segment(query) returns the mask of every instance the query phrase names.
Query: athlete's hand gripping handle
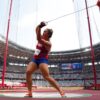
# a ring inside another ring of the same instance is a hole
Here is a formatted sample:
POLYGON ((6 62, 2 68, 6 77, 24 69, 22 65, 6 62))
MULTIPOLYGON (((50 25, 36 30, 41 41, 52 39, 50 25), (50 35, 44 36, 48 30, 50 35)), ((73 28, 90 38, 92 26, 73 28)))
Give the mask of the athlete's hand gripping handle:
POLYGON ((43 21, 43 22, 40 23, 39 26, 41 28, 47 25, 47 23, 43 21))

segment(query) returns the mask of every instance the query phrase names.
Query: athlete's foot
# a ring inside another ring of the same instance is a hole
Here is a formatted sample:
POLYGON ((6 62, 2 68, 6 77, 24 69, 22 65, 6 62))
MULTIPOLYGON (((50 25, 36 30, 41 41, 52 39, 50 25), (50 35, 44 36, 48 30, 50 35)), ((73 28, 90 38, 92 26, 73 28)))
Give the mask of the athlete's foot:
POLYGON ((66 97, 65 92, 63 91, 61 92, 60 93, 61 97, 64 98, 66 97))

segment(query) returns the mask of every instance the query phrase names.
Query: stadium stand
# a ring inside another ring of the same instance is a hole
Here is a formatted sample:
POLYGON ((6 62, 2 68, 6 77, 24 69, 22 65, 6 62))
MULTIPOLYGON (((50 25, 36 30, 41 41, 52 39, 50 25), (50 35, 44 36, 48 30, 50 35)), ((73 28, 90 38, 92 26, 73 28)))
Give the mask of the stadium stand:
MULTIPOLYGON (((50 72, 52 76, 53 77, 58 81, 60 85, 65 87, 68 86, 81 86, 87 88, 92 87, 94 84, 94 78, 92 65, 91 58, 91 51, 90 47, 85 47, 87 48, 83 48, 75 50, 54 52, 50 52, 49 57, 49 66, 50 72), (80 69, 74 69, 70 67, 68 67, 64 69, 62 68, 62 64, 67 64, 66 66, 69 64, 74 64, 76 63, 80 63, 84 66, 80 69)), ((33 55, 34 51, 20 46, 15 43, 14 43, 11 41, 9 41, 8 51, 7 60, 7 65, 6 69, 5 78, 6 81, 16 82, 26 83, 25 76, 26 67, 28 63, 31 59, 33 55)), ((97 79, 97 85, 99 89, 100 87, 100 43, 99 43, 95 45, 94 44, 95 59, 96 75, 97 79)), ((5 45, 5 38, 2 36, 0 36, 0 79, 2 79, 3 61, 4 57, 5 45)), ((49 84, 44 80, 39 71, 38 71, 33 74, 33 84, 37 86, 49 86, 49 84)))

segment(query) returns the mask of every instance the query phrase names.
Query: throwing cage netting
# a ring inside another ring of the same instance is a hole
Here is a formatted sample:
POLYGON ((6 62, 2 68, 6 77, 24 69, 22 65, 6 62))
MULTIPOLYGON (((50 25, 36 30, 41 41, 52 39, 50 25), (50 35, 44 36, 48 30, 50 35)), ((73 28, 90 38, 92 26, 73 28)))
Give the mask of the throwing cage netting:
MULTIPOLYGON (((62 0, 55 0, 47 2, 47 0, 40 0, 42 1, 34 0, 27 1, 23 0, 10 0, 6 2, 2 1, 0 1, 0 21, 1 19, 0 26, 0 85, 1 87, 18 85, 22 83, 21 85, 26 86, 25 73, 27 64, 31 59, 34 52, 34 50, 29 49, 26 47, 20 46, 24 44, 28 45, 26 41, 29 36, 29 32, 33 32, 30 36, 31 41, 29 46, 31 47, 36 44, 36 40, 32 37, 36 37, 34 31, 36 26, 38 22, 45 19, 45 20, 48 24, 48 28, 49 26, 53 28, 54 28, 55 32, 54 37, 56 37, 56 40, 52 40, 55 44, 53 45, 56 46, 56 42, 61 41, 57 36, 61 36, 59 34, 65 35, 66 33, 68 36, 63 37, 64 41, 62 45, 58 48, 61 49, 63 44, 66 47, 66 50, 55 51, 50 53, 49 58, 49 64, 50 74, 58 81, 61 86, 65 87, 69 86, 74 87, 78 86, 87 88, 100 89, 100 27, 100 22, 99 24, 100 16, 99 7, 96 5, 98 0, 74 0, 70 1, 71 6, 72 6, 71 10, 72 10, 70 13, 69 9, 63 4, 67 4, 66 0, 63 3, 62 0), (30 9, 26 8, 28 3, 29 3, 30 7, 30 9), (67 48, 69 44, 70 44, 69 49, 67 49, 67 48), (50 8, 47 12, 47 7, 50 8), (31 24, 31 27, 28 26, 28 24, 31 24), (58 31, 59 27, 61 29, 58 31), (33 12, 33 14, 29 13, 33 12), (66 14, 64 13, 69 12, 66 14), (2 8, 5 7, 5 9, 2 8), (56 17, 59 16, 61 17, 56 17), (74 29, 74 34, 73 32, 74 29), (77 46, 72 46, 75 45, 77 46)), ((50 86, 43 78, 40 73, 41 72, 37 72, 33 74, 33 84, 37 86, 50 86)))

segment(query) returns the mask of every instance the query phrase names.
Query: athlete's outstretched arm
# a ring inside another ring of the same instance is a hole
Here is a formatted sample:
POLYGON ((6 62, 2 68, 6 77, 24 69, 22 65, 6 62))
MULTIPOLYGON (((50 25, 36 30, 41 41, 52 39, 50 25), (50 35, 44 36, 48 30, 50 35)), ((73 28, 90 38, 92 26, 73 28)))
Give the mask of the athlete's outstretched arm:
POLYGON ((42 38, 41 33, 41 28, 47 25, 46 24, 45 22, 41 22, 36 28, 36 33, 38 42, 42 44, 48 49, 52 46, 51 45, 50 41, 46 41, 46 40, 42 38))

